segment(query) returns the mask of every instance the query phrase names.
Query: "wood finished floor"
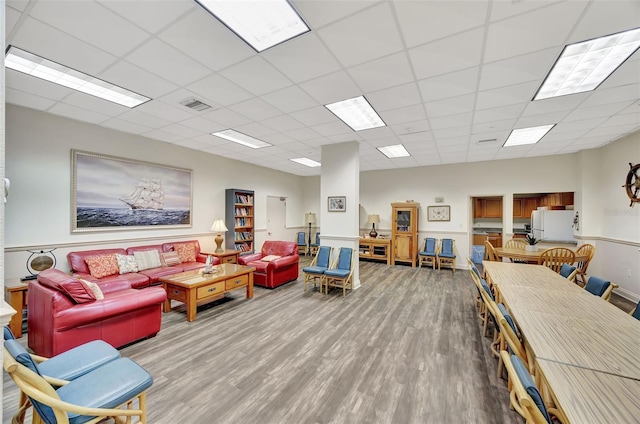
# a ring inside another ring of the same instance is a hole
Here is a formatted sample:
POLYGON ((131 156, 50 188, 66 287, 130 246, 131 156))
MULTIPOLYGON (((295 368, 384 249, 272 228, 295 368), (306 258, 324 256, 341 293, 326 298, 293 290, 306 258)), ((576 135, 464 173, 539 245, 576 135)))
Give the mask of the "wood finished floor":
MULTIPOLYGON (((169 424, 332 423, 523 423, 522 418, 509 408, 505 381, 496 377, 496 362, 489 353, 489 339, 481 336, 474 303, 474 288, 468 272, 444 270, 438 273, 431 270, 360 261, 361 288, 343 298, 336 292, 324 296, 316 290, 303 291, 302 278, 272 291, 257 287, 253 300, 244 300, 244 291, 238 290, 219 303, 198 308, 197 320, 188 324, 183 306, 175 302, 172 312, 163 315, 162 331, 155 337, 121 349, 121 353, 145 367, 153 376, 154 384, 148 391, 148 423, 169 424)), ((3 422, 9 422, 17 403, 17 389, 4 372, 3 422)), ((309 262, 309 258, 302 258, 301 267, 309 262)))

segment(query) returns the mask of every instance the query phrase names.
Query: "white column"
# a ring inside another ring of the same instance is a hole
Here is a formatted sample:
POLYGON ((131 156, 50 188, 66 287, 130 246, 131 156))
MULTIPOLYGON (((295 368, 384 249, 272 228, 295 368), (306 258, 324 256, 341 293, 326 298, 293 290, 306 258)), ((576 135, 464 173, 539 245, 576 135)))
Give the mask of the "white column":
POLYGON ((356 255, 354 263, 353 283, 354 289, 360 287, 358 254, 359 246, 359 143, 355 141, 322 146, 321 155, 322 170, 321 174, 320 207, 321 237, 322 244, 332 246, 336 252, 341 247, 349 247, 353 249, 353 254, 356 255), (328 212, 328 200, 329 196, 344 196, 346 200, 346 206, 344 212, 328 212))

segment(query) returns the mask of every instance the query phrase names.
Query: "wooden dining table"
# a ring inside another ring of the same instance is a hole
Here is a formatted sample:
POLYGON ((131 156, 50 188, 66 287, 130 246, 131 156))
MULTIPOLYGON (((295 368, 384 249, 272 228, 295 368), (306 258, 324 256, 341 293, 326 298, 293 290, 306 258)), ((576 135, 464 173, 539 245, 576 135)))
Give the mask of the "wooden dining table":
POLYGON ((640 322, 608 302, 588 292, 544 266, 483 261, 487 280, 495 290, 497 301, 505 304, 521 333, 527 354, 532 356, 536 381, 544 383, 544 390, 571 423, 636 422, 627 418, 638 419, 638 401, 640 397, 640 322))
MULTIPOLYGON (((511 248, 496 247, 495 249, 497 256, 501 259, 505 258, 525 261, 528 263, 537 264, 539 260, 541 253, 546 249, 540 248, 536 251, 528 251, 523 249, 511 248)), ((588 255, 584 254, 578 255, 576 253, 575 262, 587 261, 588 255)), ((577 251, 574 249, 570 249, 575 253, 577 251)))

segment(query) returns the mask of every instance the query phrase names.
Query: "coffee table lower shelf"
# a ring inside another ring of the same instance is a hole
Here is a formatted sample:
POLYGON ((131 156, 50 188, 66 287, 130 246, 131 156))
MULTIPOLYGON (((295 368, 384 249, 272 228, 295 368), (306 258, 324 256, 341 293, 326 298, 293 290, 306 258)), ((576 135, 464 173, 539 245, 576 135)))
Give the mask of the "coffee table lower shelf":
POLYGON ((211 274, 203 274, 201 269, 175 274, 160 278, 167 295, 162 311, 166 313, 171 311, 171 301, 175 300, 186 304, 187 322, 196 320, 197 305, 212 302, 221 298, 230 291, 246 287, 246 298, 251 299, 253 295, 253 275, 255 268, 241 265, 224 263, 214 267, 217 271, 211 274))

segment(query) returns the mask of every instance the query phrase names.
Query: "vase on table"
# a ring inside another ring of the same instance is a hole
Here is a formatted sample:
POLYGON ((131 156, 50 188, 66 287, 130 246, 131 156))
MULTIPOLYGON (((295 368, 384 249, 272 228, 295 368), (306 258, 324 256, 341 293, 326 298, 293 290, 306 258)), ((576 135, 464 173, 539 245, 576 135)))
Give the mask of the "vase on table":
POLYGON ((525 248, 526 251, 532 252, 536 252, 538 250, 537 246, 533 245, 526 245, 525 248))

